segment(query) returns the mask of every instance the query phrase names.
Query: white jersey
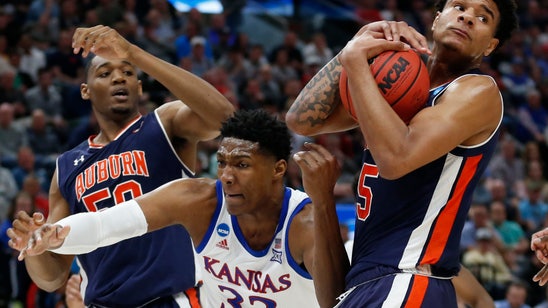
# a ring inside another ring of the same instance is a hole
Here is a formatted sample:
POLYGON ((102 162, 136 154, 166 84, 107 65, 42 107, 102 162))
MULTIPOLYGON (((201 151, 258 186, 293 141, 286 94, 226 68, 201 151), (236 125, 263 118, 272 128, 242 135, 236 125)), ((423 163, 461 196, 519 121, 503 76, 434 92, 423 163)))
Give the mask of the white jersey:
POLYGON ((197 265, 202 267, 202 273, 204 284, 200 291, 202 307, 298 307, 302 308, 319 307, 315 294, 313 282, 309 273, 302 268, 292 259, 288 245, 288 235, 289 227, 293 218, 310 200, 305 193, 288 188, 285 189, 285 196, 276 233, 268 247, 261 251, 251 249, 244 238, 236 219, 229 214, 226 208, 221 183, 217 181, 217 194, 218 202, 217 207, 208 230, 201 243, 196 247, 196 251, 199 256, 197 265))

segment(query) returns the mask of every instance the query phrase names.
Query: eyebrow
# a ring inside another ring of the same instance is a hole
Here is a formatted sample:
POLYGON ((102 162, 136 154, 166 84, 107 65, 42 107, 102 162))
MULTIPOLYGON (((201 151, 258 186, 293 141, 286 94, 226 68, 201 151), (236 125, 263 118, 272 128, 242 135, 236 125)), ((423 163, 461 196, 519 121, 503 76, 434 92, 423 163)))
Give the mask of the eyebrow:
MULTIPOLYGON (((103 63, 102 64, 97 66, 94 71, 96 71, 102 68, 103 67, 108 66, 112 64, 112 62, 108 61, 103 63)), ((120 61, 124 64, 133 68, 133 64, 126 60, 125 60, 120 61)))
POLYGON ((490 8, 485 5, 481 4, 483 5, 481 5, 484 10, 490 15, 493 20, 495 19, 494 13, 490 8))

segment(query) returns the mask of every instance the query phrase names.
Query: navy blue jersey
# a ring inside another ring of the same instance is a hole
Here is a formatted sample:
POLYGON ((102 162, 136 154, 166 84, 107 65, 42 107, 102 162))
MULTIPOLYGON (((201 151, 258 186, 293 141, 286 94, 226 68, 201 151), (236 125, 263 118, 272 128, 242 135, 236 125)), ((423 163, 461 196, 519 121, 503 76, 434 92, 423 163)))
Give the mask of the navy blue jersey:
MULTIPOLYGON (((468 147, 458 146, 445 155, 396 180, 388 180, 381 177, 369 150, 365 148, 362 168, 357 189, 358 193, 354 244, 351 269, 347 276, 347 286, 351 287, 363 281, 361 274, 379 266, 403 270, 412 269, 419 265, 430 264, 434 275, 447 277, 456 274, 459 270, 459 245, 462 228, 466 219, 474 190, 494 152, 499 128, 484 143, 468 147)), ((433 106, 438 98, 450 84, 446 84, 431 90, 428 105, 433 106)))
MULTIPOLYGON (((57 179, 61 193, 68 203, 72 214, 76 213, 101 210, 142 195, 172 180, 184 177, 192 177, 193 173, 180 160, 170 142, 156 113, 152 113, 134 120, 111 142, 103 147, 91 143, 92 138, 60 156, 57 161, 57 179)), ((158 298, 181 292, 194 286, 196 280, 193 249, 189 235, 182 226, 172 226, 132 239, 126 240, 114 245, 98 249, 90 253, 77 256, 82 269, 83 282, 81 287, 85 289, 85 303, 113 307, 137 307, 158 298)))

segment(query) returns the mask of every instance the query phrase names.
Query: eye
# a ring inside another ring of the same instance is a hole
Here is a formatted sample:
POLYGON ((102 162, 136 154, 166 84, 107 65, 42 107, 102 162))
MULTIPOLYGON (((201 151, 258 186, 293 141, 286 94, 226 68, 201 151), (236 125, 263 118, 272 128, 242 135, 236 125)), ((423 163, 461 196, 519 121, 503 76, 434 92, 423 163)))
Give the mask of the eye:
POLYGON ((238 164, 238 167, 241 168, 245 168, 249 167, 249 164, 245 163, 246 162, 242 162, 238 164))
POLYGON ((101 72, 98 76, 100 78, 105 78, 109 76, 110 72, 106 71, 105 72, 101 72))
POLYGON ((488 22, 488 18, 485 16, 479 16, 478 18, 482 23, 486 23, 488 22))
POLYGON ((218 160, 217 162, 217 166, 218 168, 222 168, 226 167, 226 162, 222 160, 218 160))
POLYGON ((461 5, 455 5, 454 8, 460 11, 464 11, 464 7, 461 5))
POLYGON ((134 72, 130 70, 126 70, 125 72, 124 70, 124 74, 127 76, 133 76, 134 74, 134 72))

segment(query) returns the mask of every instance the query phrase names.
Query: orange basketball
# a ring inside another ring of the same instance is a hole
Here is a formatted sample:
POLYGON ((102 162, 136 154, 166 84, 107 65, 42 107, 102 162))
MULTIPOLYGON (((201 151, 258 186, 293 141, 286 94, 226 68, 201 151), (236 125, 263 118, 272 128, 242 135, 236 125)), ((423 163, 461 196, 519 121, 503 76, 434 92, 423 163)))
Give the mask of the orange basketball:
MULTIPOLYGON (((415 114, 424 107, 428 99, 430 83, 429 76, 426 66, 417 52, 411 50, 407 51, 385 51, 370 61, 370 68, 378 85, 378 89, 393 109, 405 123, 408 123, 415 114)), ((356 116, 348 87, 347 75, 343 67, 340 78, 339 84, 340 96, 344 107, 355 120, 356 116)))

